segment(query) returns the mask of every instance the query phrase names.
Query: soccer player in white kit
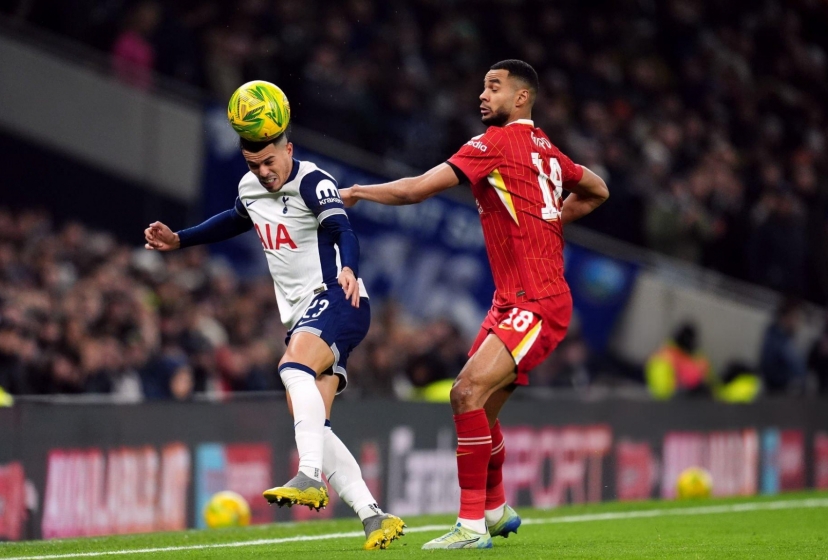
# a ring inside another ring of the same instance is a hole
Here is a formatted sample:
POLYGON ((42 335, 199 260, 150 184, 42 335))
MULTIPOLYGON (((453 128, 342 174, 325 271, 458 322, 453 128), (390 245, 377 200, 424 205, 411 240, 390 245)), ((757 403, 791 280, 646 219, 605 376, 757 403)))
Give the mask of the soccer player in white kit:
POLYGON ((146 249, 166 251, 225 240, 255 228, 261 242, 274 283, 281 320, 288 329, 287 349, 279 364, 279 374, 287 390, 288 402, 294 417, 295 438, 299 454, 299 473, 285 485, 264 491, 265 499, 280 506, 298 504, 317 509, 327 506, 328 496, 321 472, 341 498, 353 508, 363 523, 366 536, 365 549, 384 548, 403 534, 404 521, 381 510, 363 480, 359 464, 329 426, 333 399, 347 384, 346 362, 349 354, 366 336, 370 322, 370 306, 364 286, 358 278, 359 245, 348 219, 334 178, 310 162, 293 159, 293 146, 286 133, 262 144, 241 139, 241 150, 250 171, 241 178, 235 206, 194 227, 175 232, 159 221, 145 229, 146 249))

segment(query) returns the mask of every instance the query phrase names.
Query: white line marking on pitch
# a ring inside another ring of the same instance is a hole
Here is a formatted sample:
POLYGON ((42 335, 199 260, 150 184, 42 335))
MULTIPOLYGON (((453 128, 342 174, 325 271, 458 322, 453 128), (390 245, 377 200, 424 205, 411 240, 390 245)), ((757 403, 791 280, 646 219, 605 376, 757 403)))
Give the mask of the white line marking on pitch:
MULTIPOLYGON (((589 514, 544 518, 528 518, 521 520, 524 525, 556 524, 646 518, 665 516, 688 516, 751 512, 767 510, 804 509, 828 507, 828 498, 816 499, 790 500, 713 506, 687 507, 620 512, 611 512, 599 514, 589 514)), ((359 531, 302 536, 197 545, 177 546, 124 550, 78 553, 71 553, 12 557, 5 560, 52 560, 76 558, 83 558, 135 554, 150 554, 198 550, 273 545, 285 543, 363 537, 364 533, 359 531)), ((446 524, 406 528, 406 533, 414 533, 446 530, 446 524)))

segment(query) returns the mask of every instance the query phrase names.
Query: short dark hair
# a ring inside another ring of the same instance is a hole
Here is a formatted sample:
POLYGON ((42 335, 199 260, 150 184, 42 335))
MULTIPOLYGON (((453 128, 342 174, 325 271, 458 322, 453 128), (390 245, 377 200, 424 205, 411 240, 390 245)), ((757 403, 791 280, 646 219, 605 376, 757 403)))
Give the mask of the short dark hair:
POLYGON ((531 65, 521 60, 515 59, 508 59, 496 63, 490 67, 490 70, 507 70, 510 76, 513 76, 525 82, 533 95, 537 95, 539 88, 539 81, 537 73, 531 65))
POLYGON ((289 141, 291 130, 291 125, 289 124, 284 132, 268 140, 261 142, 257 142, 245 139, 240 137, 239 142, 239 147, 243 150, 253 153, 257 153, 261 151, 271 144, 279 144, 282 140, 284 138, 289 141))

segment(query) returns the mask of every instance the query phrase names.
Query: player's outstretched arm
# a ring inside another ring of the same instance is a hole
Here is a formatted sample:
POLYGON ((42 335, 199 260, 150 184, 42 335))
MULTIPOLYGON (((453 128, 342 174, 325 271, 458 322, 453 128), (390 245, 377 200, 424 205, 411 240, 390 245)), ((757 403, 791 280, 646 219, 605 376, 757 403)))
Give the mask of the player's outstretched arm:
POLYGON ((457 185, 459 181, 455 172, 448 164, 442 163, 420 176, 401 179, 387 183, 375 185, 354 185, 350 188, 340 190, 344 205, 350 207, 360 200, 366 200, 388 205, 405 205, 418 203, 442 191, 457 185))
POLYGON ((169 251, 192 246, 217 242, 229 239, 252 229, 253 225, 252 221, 244 210, 238 198, 235 207, 212 217, 199 225, 176 232, 172 232, 170 228, 161 222, 154 222, 145 229, 145 248, 150 250, 169 251))
POLYGON ((609 198, 609 191, 605 182, 597 175, 583 166, 583 176, 578 183, 564 186, 571 194, 564 200, 561 219, 563 224, 572 222, 590 213, 609 198))

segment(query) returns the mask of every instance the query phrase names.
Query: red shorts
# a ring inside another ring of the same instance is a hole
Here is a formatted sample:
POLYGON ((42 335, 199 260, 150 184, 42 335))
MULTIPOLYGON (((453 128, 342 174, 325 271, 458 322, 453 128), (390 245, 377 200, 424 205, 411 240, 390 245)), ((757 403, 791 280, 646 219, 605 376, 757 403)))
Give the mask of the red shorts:
POLYGON ((473 356, 490 332, 497 336, 505 345, 515 359, 517 378, 515 383, 519 385, 528 385, 528 372, 543 362, 564 338, 570 322, 572 311, 572 301, 570 292, 534 301, 521 302, 510 306, 492 306, 482 324, 478 335, 468 355, 473 356))

